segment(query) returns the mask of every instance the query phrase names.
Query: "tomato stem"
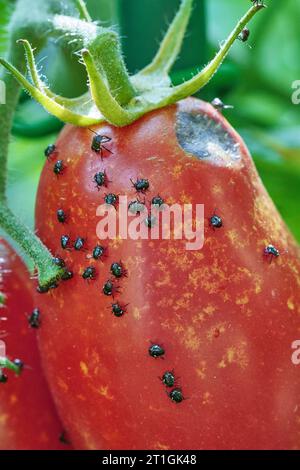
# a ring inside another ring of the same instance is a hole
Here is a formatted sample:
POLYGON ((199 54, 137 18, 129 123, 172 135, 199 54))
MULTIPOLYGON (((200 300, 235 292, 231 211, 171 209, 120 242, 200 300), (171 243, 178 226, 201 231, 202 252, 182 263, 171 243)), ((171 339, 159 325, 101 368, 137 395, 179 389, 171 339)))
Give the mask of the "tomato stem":
POLYGON ((88 22, 92 22, 92 19, 89 13, 85 3, 83 0, 75 0, 75 3, 78 10, 79 11, 80 19, 84 20, 88 22))
POLYGON ((39 278, 39 282, 42 287, 46 287, 52 285, 55 281, 59 280, 64 273, 64 270, 53 263, 53 257, 47 248, 42 243, 40 239, 28 228, 21 222, 17 218, 10 210, 5 203, 0 203, 0 227, 5 230, 8 235, 15 241, 30 258, 34 263, 38 270, 39 278))

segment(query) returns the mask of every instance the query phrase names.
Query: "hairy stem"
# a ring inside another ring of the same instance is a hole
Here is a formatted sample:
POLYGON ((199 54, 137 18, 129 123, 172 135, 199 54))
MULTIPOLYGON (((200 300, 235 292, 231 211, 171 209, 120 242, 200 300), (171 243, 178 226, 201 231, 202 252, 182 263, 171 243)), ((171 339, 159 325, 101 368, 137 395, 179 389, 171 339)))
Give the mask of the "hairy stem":
POLYGON ((20 247, 30 258, 31 258, 38 270, 39 278, 39 282, 42 287, 49 286, 59 279, 63 275, 64 271, 53 263, 53 257, 47 248, 42 243, 40 239, 28 228, 22 223, 18 219, 4 203, 0 203, 0 225, 6 232, 20 247))
POLYGON ((81 19, 91 23, 92 19, 89 13, 85 3, 83 0, 75 0, 75 3, 78 10, 79 11, 80 19, 81 19))

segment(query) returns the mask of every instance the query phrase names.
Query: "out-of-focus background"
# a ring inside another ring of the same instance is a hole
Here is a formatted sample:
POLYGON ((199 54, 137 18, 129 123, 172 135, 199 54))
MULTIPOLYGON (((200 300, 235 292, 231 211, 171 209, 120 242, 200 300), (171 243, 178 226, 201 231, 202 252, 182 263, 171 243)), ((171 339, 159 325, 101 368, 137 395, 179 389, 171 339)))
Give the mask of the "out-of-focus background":
MULTIPOLYGON (((300 191, 300 105, 292 104, 292 84, 300 78, 300 0, 266 0, 268 7, 253 20, 250 26, 251 33, 248 43, 237 42, 221 70, 198 96, 209 101, 218 96, 226 103, 235 107, 225 112, 226 116, 246 140, 265 185, 290 228, 300 242, 300 220, 299 213, 300 191)), ((24 94, 22 98, 16 115, 11 143, 9 165, 9 198, 11 206, 29 225, 33 226, 34 202, 39 175, 45 159, 43 153, 45 146, 54 142, 61 126, 57 120, 49 116, 24 94)), ((107 25, 111 24, 119 28, 123 39, 124 51, 130 71, 134 72, 150 60, 158 45, 163 33, 178 7, 180 0, 86 0, 92 17, 107 25)), ((195 0, 194 13, 186 39, 186 43, 173 75, 174 83, 186 78, 212 57, 221 42, 228 34, 238 19, 250 7, 250 0, 195 0)), ((57 92, 70 96, 75 96, 85 90, 85 79, 82 66, 77 63, 77 58, 59 49, 56 44, 50 42, 46 49, 39 57, 39 63, 51 86, 57 92)), ((62 2, 62 8, 67 9, 67 2, 62 2)))

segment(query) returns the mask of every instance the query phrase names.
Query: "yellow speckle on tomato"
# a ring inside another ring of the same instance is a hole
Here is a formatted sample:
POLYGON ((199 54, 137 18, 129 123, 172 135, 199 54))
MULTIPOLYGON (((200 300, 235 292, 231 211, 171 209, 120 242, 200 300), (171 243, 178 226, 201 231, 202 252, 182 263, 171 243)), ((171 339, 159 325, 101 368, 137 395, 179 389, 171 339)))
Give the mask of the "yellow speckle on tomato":
POLYGON ((81 361, 80 364, 80 368, 83 374, 83 375, 87 376, 89 372, 87 364, 85 362, 81 361))

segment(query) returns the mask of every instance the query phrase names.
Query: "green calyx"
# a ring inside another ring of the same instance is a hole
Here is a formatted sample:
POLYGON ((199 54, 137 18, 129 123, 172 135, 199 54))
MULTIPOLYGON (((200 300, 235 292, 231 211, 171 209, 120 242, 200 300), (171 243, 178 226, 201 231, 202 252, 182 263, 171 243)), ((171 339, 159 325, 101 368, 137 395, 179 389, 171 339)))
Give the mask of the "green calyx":
POLYGON ((253 2, 252 6, 236 26, 211 62, 188 81, 173 87, 168 74, 180 51, 192 10, 193 0, 182 0, 180 8, 169 28, 152 63, 134 76, 129 76, 123 59, 118 35, 110 29, 101 27, 92 22, 83 0, 75 0, 80 19, 54 14, 49 17, 49 35, 58 38, 72 38, 72 43, 80 56, 85 66, 89 81, 89 91, 81 97, 70 99, 59 96, 51 92, 40 76, 36 66, 33 50, 29 42, 24 39, 17 41, 24 46, 30 80, 5 59, 0 59, 0 62, 14 77, 47 111, 63 121, 79 126, 89 126, 103 122, 107 122, 120 127, 129 125, 150 111, 164 107, 194 94, 207 84, 223 62, 231 47, 244 28, 256 13, 265 6, 260 2, 253 2))
MULTIPOLYGON (((178 57, 192 11, 193 0, 182 0, 179 10, 168 30, 153 61, 135 76, 129 76, 122 56, 119 36, 114 30, 102 27, 93 22, 87 10, 84 0, 69 0, 70 16, 61 15, 61 0, 18 0, 13 8, 8 8, 6 0, 0 0, 0 9, 5 8, 7 19, 7 34, 9 46, 6 58, 0 58, 0 63, 9 73, 0 75, 6 86, 6 106, 0 106, 0 227, 17 243, 20 248, 32 261, 38 272, 40 292, 47 292, 49 288, 54 287, 65 274, 64 270, 53 263, 53 256, 39 238, 20 221, 10 210, 6 197, 7 169, 7 156, 13 117, 18 100, 21 86, 50 113, 64 122, 87 127, 104 122, 108 122, 116 126, 127 126, 149 112, 172 104, 194 94, 207 84, 219 67, 243 29, 256 13, 264 7, 262 1, 252 1, 252 6, 238 23, 213 59, 202 70, 189 80, 177 86, 172 86, 169 74, 171 68, 178 57), (82 96, 72 99, 66 98, 53 93, 44 81, 36 65, 32 43, 36 52, 42 51, 49 37, 55 40, 66 49, 78 55, 87 72, 89 83, 88 91, 82 96), (24 47, 26 62, 21 48, 20 44, 24 47)), ((8 361, 0 367, 7 367, 19 373, 16 365, 8 361)), ((6 299, 0 294, 0 308, 6 299)), ((5 19, 3 13, 1 21, 5 19)))

